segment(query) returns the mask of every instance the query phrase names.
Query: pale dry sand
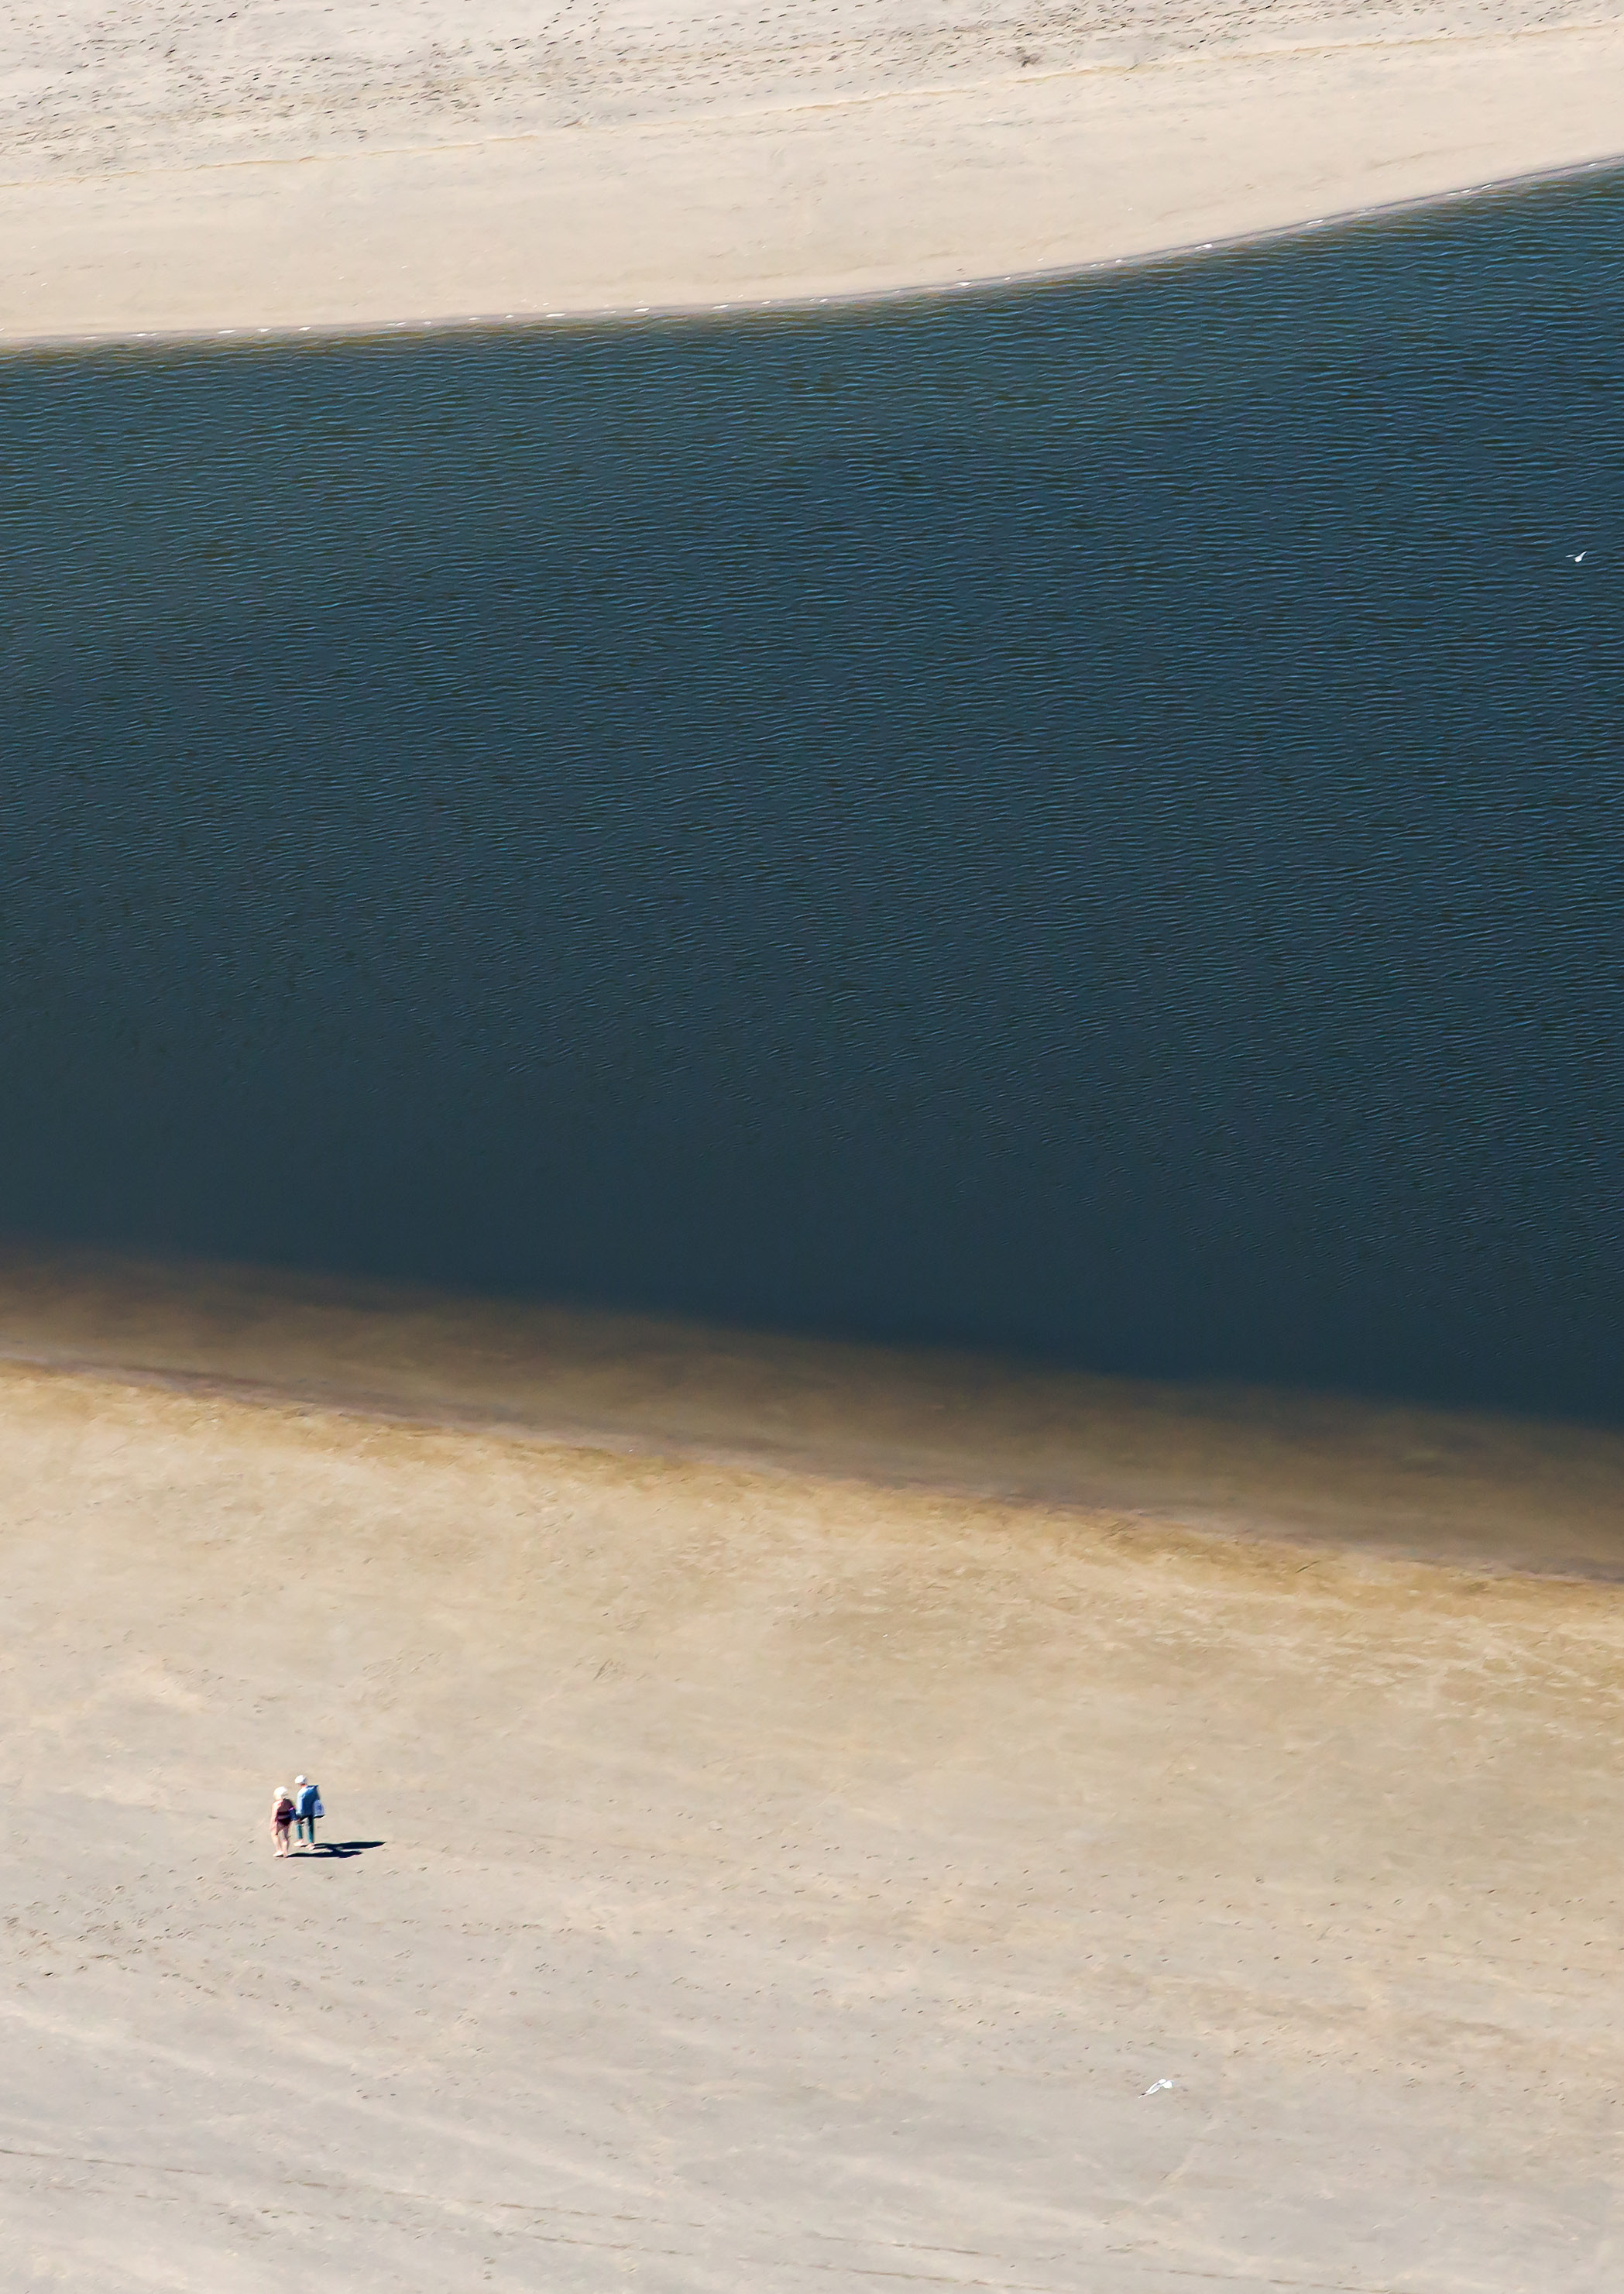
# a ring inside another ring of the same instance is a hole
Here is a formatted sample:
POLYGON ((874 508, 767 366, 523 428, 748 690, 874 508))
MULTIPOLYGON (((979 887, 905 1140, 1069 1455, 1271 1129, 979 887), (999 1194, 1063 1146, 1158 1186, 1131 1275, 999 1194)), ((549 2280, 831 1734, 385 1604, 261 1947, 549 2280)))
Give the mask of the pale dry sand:
POLYGON ((1619 2282, 1623 1616, 1612 1585, 1426 1564, 1380 1548, 1371 1476, 1399 1475, 1416 1550, 1433 1516, 1451 1552, 1469 1516, 1490 1558, 1596 1561, 1624 1480, 1609 1436, 1247 1396, 1196 1397, 944 1363, 228 1273, 14 1259, 0 1286, 7 2038, 0 2160, 8 2287, 784 2290, 952 2284, 1063 2294, 1181 2294, 1193 2284, 1352 2290, 1609 2290, 1619 2282), (1203 1517, 897 1485, 903 1469, 1001 1481, 1032 1430, 1047 1475, 1152 1472, 1158 1433, 1203 1517), (272 1864, 263 1823, 271 1787, 301 1768, 320 1777, 343 1854, 272 1864), (1259 1535, 1289 1490, 1319 1486, 1311 1543, 1259 1535), (1215 1534, 1256 1484, 1263 1502, 1250 1538, 1215 1534))
POLYGON ((218 0, 23 0, 0 20, 0 338, 15 342, 224 329, 321 328, 837 297, 1072 267, 1258 232, 1611 157, 1624 149, 1624 23, 1616 6, 1467 0, 1431 6, 1396 0, 1124 0, 1124 4, 923 6, 916 0, 803 0, 796 6, 515 5, 513 0, 345 0, 227 10, 218 0))

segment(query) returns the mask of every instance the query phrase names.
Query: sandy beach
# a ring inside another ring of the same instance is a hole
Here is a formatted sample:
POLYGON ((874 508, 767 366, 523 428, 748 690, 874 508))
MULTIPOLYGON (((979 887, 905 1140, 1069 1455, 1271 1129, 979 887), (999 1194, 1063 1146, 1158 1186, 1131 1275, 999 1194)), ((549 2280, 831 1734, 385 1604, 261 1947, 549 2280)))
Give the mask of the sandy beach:
MULTIPOLYGON (((0 1255, 0 1786, 5 1799, 0 2285, 286 2294, 855 2294, 881 2286, 1118 2294, 1269 2287, 1333 2294, 1612 2294, 1620 2267, 1624 1436, 1615 1430, 1257 1388, 1167 1384, 247 1269, 12 1249, 0 1255), (321 1849, 272 1859, 272 1793, 307 1772, 327 1802, 321 1849)), ((190 0, 24 0, 0 28, 0 346, 694 309, 903 291, 1117 262, 1614 159, 1624 143, 1624 17, 1530 4, 1194 6, 944 14, 842 0, 788 12, 519 10, 501 0, 207 10, 190 0)))
POLYGON ((109 10, 79 1, 11 12, 0 37, 0 342, 352 327, 839 297, 1108 263, 1602 160, 1624 149, 1624 27, 1615 12, 1507 4, 1210 7, 1141 0, 1125 11, 981 9, 964 15, 846 0, 791 12, 614 8, 538 16, 505 0, 225 12, 133 0, 109 10))
POLYGON ((962 2285, 1061 2294, 1173 2294, 1190 2284, 1387 2290, 1602 2290, 1616 2279, 1620 2040, 1615 1994, 1624 1801, 1616 1752, 1624 1629, 1612 1583, 1624 1476, 1616 1436, 1253 1395, 1183 1394, 658 1325, 207 1270, 12 1259, 0 1282, 8 2053, 0 2173, 15 2282, 86 2287, 710 2289, 962 2285), (271 1788, 304 1770, 322 1786, 329 1852, 272 1860, 271 1788), (1030 1448, 1048 1492, 989 1495, 1030 1448))

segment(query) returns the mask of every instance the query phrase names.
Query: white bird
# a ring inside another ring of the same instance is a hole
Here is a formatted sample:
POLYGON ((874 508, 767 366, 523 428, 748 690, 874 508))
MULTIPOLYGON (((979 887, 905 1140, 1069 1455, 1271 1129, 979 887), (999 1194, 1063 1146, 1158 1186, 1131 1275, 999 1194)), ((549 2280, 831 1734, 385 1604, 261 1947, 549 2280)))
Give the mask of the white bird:
POLYGON ((1588 554, 1587 551, 1575 554, 1570 554, 1570 561, 1577 565, 1583 562, 1584 557, 1588 554))

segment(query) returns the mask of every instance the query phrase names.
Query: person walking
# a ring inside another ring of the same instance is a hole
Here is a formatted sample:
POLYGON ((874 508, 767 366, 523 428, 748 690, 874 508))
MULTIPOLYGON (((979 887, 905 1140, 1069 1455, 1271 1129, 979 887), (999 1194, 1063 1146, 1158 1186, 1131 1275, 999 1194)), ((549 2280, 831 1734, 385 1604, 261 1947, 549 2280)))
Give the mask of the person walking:
POLYGON ((306 1842, 313 1851, 316 1843, 315 1820, 325 1814, 317 1786, 304 1777, 296 1777, 294 1837, 306 1842))
POLYGON ((272 1818, 272 1826, 276 1856, 285 1858, 289 1854, 289 1832, 295 1815, 295 1803, 285 1788, 279 1786, 276 1791, 272 1818))

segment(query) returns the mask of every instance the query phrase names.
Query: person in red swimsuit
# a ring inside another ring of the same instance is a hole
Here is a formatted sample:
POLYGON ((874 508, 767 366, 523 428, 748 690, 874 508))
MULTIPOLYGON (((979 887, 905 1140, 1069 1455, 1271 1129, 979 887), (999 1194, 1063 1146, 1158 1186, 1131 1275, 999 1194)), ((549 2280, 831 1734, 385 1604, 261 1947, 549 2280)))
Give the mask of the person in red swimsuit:
POLYGON ((272 1825, 276 1855, 286 1858, 289 1852, 289 1834, 295 1813, 294 1802, 284 1787, 277 1787, 272 1819, 272 1825))

